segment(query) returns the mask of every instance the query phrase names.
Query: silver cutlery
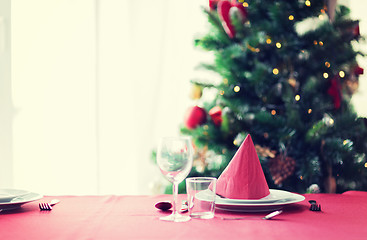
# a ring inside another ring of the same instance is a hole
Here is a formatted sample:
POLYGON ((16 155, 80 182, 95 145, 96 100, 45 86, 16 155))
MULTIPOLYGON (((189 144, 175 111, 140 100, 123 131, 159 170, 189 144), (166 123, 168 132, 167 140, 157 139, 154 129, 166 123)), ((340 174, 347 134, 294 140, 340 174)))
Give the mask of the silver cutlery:
POLYGON ((61 201, 57 199, 54 199, 52 200, 48 203, 39 203, 39 206, 40 210, 52 210, 52 206, 53 206, 61 201))
POLYGON ((275 211, 261 218, 252 216, 238 217, 220 217, 220 219, 225 220, 234 220, 251 219, 260 219, 267 220, 271 219, 276 216, 282 213, 284 211, 280 210, 276 210, 278 211, 275 211))
POLYGON ((319 204, 317 204, 316 200, 309 200, 310 205, 311 203, 310 210, 313 211, 321 211, 321 205, 319 204))
MULTIPOLYGON (((169 201, 160 201, 162 202, 157 202, 155 205, 156 208, 162 211, 167 211, 172 208, 172 203, 169 201)), ((187 201, 185 200, 182 201, 181 209, 179 210, 182 214, 183 213, 188 211, 187 201)))

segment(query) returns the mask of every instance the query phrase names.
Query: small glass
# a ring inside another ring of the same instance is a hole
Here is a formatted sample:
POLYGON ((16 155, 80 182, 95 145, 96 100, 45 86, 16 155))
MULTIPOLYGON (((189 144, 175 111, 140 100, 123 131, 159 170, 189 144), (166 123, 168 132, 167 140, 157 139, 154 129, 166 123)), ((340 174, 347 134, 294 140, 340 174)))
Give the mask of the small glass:
POLYGON ((214 217, 215 209, 216 185, 217 179, 212 177, 193 177, 186 179, 186 186, 188 201, 189 213, 191 218, 210 219, 214 217))

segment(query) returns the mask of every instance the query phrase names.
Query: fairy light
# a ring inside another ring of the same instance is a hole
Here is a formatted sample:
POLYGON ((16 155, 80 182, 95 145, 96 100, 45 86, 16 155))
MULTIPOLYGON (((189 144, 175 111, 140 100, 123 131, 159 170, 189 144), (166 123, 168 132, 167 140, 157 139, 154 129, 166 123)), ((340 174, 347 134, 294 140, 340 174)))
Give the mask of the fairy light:
POLYGON ((343 145, 347 145, 349 141, 348 140, 344 140, 343 143, 343 145))
POLYGON ((365 168, 367 168, 367 161, 364 165, 365 168))
POLYGON ((300 100, 300 95, 297 94, 295 97, 295 100, 298 101, 300 100))
POLYGON ((319 41, 319 45, 322 46, 325 44, 321 41, 319 41))
POLYGON ((310 109, 312 108, 308 109, 308 114, 311 114, 312 113, 312 109, 310 109))
POLYGON ((326 61, 325 64, 326 67, 329 68, 330 68, 331 64, 330 63, 326 61))
POLYGON ((250 5, 246 2, 242 2, 244 3, 242 4, 244 7, 248 7, 250 5))
POLYGON ((282 46, 280 42, 277 42, 276 45, 277 48, 281 48, 282 46))
POLYGON ((322 14, 321 14, 317 17, 321 20, 325 19, 324 18, 324 15, 322 14))
POLYGON ((273 109, 271 112, 271 113, 273 116, 276 115, 276 110, 273 109))
POLYGON ((222 90, 218 93, 223 96, 224 95, 224 91, 222 90))
POLYGON ((343 78, 345 77, 345 72, 344 71, 340 71, 339 74, 340 77, 343 78))
POLYGON ((327 79, 329 75, 327 75, 329 74, 325 72, 324 74, 323 72, 323 76, 326 80, 327 79))
POLYGON ((293 15, 289 15, 288 19, 291 21, 295 20, 294 19, 294 16, 293 15))
POLYGON ((317 45, 318 43, 315 39, 313 42, 314 45, 317 45))
POLYGON ((301 179, 299 180, 303 180, 303 176, 298 177, 301 179))
POLYGON ((237 92, 236 93, 240 91, 240 87, 239 86, 235 86, 233 90, 235 91, 233 92, 237 92))
POLYGON ((279 70, 276 68, 274 68, 272 72, 273 72, 274 76, 275 75, 279 74, 279 70))
POLYGON ((308 0, 306 0, 305 3, 306 6, 310 7, 311 6, 311 2, 308 0))
POLYGON ((234 145, 237 145, 237 141, 235 139, 233 142, 234 145))
POLYGON ((271 44, 272 42, 273 41, 269 38, 267 38, 266 41, 267 44, 271 44))

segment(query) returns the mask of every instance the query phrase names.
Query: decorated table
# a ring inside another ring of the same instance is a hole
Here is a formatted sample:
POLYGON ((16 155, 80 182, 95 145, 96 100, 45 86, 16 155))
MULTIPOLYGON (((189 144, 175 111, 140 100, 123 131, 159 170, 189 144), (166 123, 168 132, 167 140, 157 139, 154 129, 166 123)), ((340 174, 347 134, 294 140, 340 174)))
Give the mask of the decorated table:
MULTIPOLYGON (((14 240, 21 239, 93 239, 299 239, 367 239, 367 192, 349 191, 342 194, 305 194, 305 200, 300 202, 283 206, 283 213, 270 220, 261 220, 266 213, 242 213, 216 210, 214 218, 209 220, 193 219, 187 222, 179 223, 162 221, 158 218, 169 213, 156 210, 153 205, 160 200, 171 200, 172 196, 168 195, 136 196, 117 196, 113 195, 99 196, 46 196, 41 199, 23 204, 20 208, 0 212, 0 239, 10 239, 14 240), (51 211, 40 211, 38 202, 50 201, 55 198, 59 199, 60 203, 54 206, 51 211), (316 200, 322 207, 322 211, 310 211, 310 205, 309 200, 316 200), (222 217, 243 216, 256 217, 242 220, 222 220, 222 217)), ((184 199, 187 195, 179 195, 179 198, 184 199)))

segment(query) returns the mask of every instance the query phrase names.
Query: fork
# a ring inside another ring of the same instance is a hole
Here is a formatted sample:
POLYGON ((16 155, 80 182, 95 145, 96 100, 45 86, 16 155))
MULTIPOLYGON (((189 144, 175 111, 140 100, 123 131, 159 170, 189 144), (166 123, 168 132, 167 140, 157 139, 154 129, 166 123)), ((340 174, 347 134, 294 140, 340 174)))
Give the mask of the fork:
POLYGON ((309 203, 311 204, 310 209, 312 211, 321 211, 321 206, 320 204, 316 204, 318 203, 314 200, 310 200, 309 203))
POLYGON ((39 206, 40 210, 52 210, 52 206, 53 206, 61 201, 57 199, 54 199, 52 200, 48 203, 39 203, 39 206))

